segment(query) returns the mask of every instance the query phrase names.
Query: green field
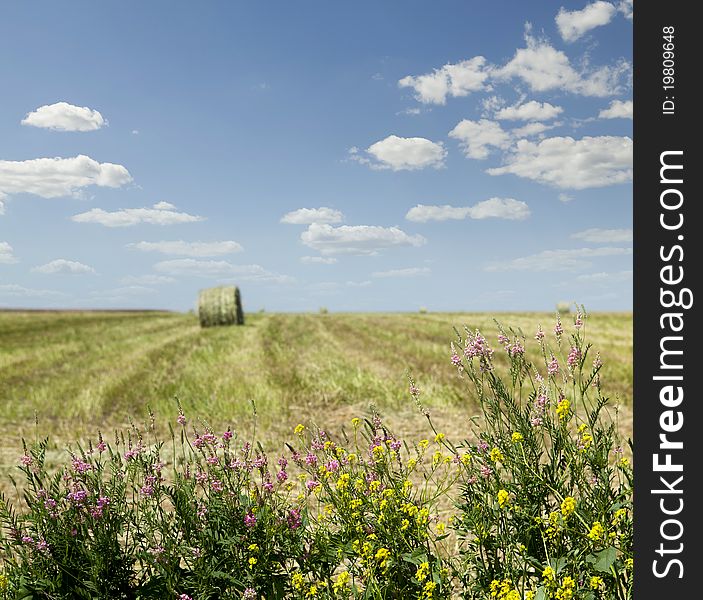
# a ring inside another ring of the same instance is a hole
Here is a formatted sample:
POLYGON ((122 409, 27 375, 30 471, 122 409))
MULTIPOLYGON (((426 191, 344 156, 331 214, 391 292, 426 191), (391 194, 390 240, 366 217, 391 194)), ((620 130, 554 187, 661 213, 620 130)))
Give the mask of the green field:
MULTIPOLYGON (((32 438, 50 433, 57 444, 92 435, 98 428, 107 433, 131 419, 143 423, 150 405, 161 421, 176 418, 176 395, 192 423, 198 417, 217 427, 229 423, 241 430, 252 431, 252 402, 258 407, 257 435, 270 442, 282 440, 299 421, 312 420, 331 429, 355 415, 368 414, 371 402, 401 434, 415 434, 426 427, 407 392, 407 372, 412 373, 422 391, 422 398, 446 433, 462 436, 473 410, 472 399, 449 361, 449 342, 456 337, 452 327, 480 327, 494 347, 498 331, 492 315, 435 313, 355 314, 249 314, 245 326, 201 329, 195 315, 175 313, 83 312, 0 312, 0 431, 3 435, 2 454, 15 460, 21 436, 32 438)), ((632 395, 632 313, 595 313, 586 322, 587 337, 604 358, 603 385, 609 396, 623 405, 621 429, 629 432, 632 395)), ((532 358, 537 358, 534 332, 540 322, 549 333, 555 316, 544 313, 496 314, 501 324, 523 328, 532 358)), ((563 320, 568 334, 571 317, 567 314, 563 320)))

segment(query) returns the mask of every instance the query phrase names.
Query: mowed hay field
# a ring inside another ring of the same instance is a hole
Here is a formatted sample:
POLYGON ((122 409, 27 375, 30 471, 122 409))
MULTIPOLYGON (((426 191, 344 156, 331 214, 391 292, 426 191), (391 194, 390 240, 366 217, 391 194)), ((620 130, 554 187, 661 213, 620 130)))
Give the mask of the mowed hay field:
MULTIPOLYGON (((398 434, 425 437, 429 428, 408 393, 408 372, 414 376, 435 422, 456 439, 468 434, 468 419, 476 412, 470 393, 449 360, 449 343, 456 337, 453 328, 480 328, 494 347, 498 346, 495 318, 505 326, 521 327, 527 338, 528 357, 539 359, 533 335, 540 323, 550 337, 555 315, 546 313, 485 314, 413 313, 373 314, 247 314, 245 326, 201 328, 195 315, 162 312, 0 312, 0 462, 4 468, 15 462, 21 450, 21 436, 31 440, 49 434, 57 449, 77 438, 94 438, 98 428, 107 436, 131 420, 140 425, 148 419, 148 406, 156 413, 158 425, 176 421, 178 397, 191 424, 201 419, 218 429, 228 424, 248 435, 254 427, 252 403, 257 407, 257 438, 278 448, 298 422, 314 422, 333 431, 352 417, 369 415, 372 402, 398 434)), ((594 313, 586 320, 586 335, 605 362, 602 373, 603 387, 614 402, 621 405, 619 429, 628 435, 631 430, 632 376, 632 313, 594 313)), ((567 334, 571 331, 572 315, 562 317, 567 334)), ((502 349, 496 348, 496 356, 503 362, 502 349)))

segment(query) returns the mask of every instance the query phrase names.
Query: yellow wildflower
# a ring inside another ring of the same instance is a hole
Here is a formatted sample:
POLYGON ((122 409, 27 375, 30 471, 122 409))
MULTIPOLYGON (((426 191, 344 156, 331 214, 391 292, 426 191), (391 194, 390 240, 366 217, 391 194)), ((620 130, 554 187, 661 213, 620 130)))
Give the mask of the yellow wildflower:
POLYGON ((359 418, 356 417, 351 420, 352 424, 355 429, 359 426, 361 421, 360 418, 359 418))
POLYGON ((343 571, 338 575, 337 579, 333 585, 333 590, 338 591, 344 588, 349 582, 351 578, 349 571, 343 571))
POLYGON ((555 578, 555 573, 554 569, 550 566, 546 566, 542 573, 542 577, 545 581, 549 583, 554 582, 555 578))
POLYGON ((423 561, 417 569, 415 576, 418 581, 420 582, 424 581, 427 577, 429 573, 429 563, 423 561))
POLYGON ((603 584, 604 583, 602 578, 597 576, 592 576, 590 579, 589 585, 591 589, 596 590, 600 589, 603 584))
POLYGON ((510 494, 506 490, 502 489, 498 491, 497 497, 498 503, 501 508, 503 508, 510 503, 510 494))
POLYGON ((256 558, 254 557, 252 557, 248 559, 248 562, 250 567, 254 567, 257 563, 258 562, 256 558))
POLYGON ((576 502, 574 498, 570 496, 564 498, 561 504, 561 510, 562 516, 566 519, 575 512, 576 502))
POLYGON ((601 523, 597 521, 593 523, 590 531, 587 536, 590 540, 597 541, 603 538, 605 531, 601 523))
POLYGON ((513 432, 511 438, 512 442, 515 443, 521 443, 524 439, 523 435, 519 432, 513 432))
POLYGON ((388 559, 390 555, 390 551, 388 549, 381 547, 383 548, 378 549, 374 557, 379 563, 381 567, 385 567, 387 563, 388 559))
POLYGON ((302 434, 305 429, 305 427, 303 424, 299 424, 295 427, 294 432, 295 434, 300 435, 302 434))
POLYGON ((557 405, 556 410, 557 415, 559 419, 565 419, 568 415, 570 408, 570 403, 568 399, 562 398, 557 405))
POLYGON ((429 444, 429 440, 425 439, 424 439, 420 441, 418 445, 423 449, 425 449, 427 448, 429 444))
POLYGON ((490 460, 494 462, 503 462, 504 460, 504 456, 499 448, 495 447, 490 450, 489 456, 490 460))
POLYGON ((295 590, 302 590, 304 584, 304 580, 303 576, 299 571, 293 574, 291 580, 291 584, 295 590))
POLYGON ((437 534, 441 536, 442 535, 444 534, 446 527, 445 523, 441 522, 438 522, 436 528, 437 534))
POLYGON ((435 442, 437 443, 441 443, 445 438, 445 434, 443 433, 437 433, 434 439, 435 442))

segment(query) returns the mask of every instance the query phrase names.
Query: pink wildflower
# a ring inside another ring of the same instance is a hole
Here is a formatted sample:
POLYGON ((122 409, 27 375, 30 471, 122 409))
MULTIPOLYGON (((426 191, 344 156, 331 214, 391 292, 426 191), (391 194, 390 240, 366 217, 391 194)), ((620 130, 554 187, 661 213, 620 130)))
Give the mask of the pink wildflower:
POLYGON ((256 516, 251 512, 249 512, 245 515, 244 520, 245 526, 252 528, 256 525, 257 521, 256 516))

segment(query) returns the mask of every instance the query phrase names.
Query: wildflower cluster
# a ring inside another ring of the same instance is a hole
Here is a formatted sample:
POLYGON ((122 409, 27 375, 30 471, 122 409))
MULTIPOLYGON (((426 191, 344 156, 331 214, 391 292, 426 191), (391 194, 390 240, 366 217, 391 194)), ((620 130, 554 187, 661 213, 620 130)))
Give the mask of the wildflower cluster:
POLYGON ((621 445, 601 387, 602 358, 597 354, 589 369, 584 311, 577 313, 571 334, 558 318, 551 346, 541 326, 535 335, 538 365, 527 359, 536 354, 521 331, 499 329, 502 352, 494 352, 487 337, 474 329, 452 344, 450 361, 474 390, 480 411, 469 439, 456 444, 434 427, 428 411, 422 407, 419 387, 411 379, 409 392, 432 428, 431 435, 414 443, 398 439, 374 412, 370 418, 357 418, 335 435, 310 425, 297 424, 284 451, 268 455, 257 442, 240 439, 233 430, 196 429, 179 407, 168 444, 133 427, 109 443, 102 436, 70 451, 62 468, 46 467, 47 440, 25 448, 17 466, 24 473, 23 506, 0 500, 0 598, 174 598, 178 600, 206 600, 218 598, 320 600, 402 598, 426 600, 455 597, 506 600, 630 599, 632 594, 632 467, 621 445), (455 505, 451 518, 440 517, 440 506, 455 505))
MULTIPOLYGON (((155 439, 148 444, 136 428, 108 445, 101 437, 87 448, 71 453, 66 467, 51 475, 45 465, 46 439, 24 452, 19 465, 25 476, 26 511, 19 515, 7 501, 0 502, 0 517, 3 529, 0 539, 0 597, 113 598, 317 598, 386 597, 391 594, 428 599, 450 596, 449 563, 438 551, 437 496, 427 493, 427 487, 447 490, 459 475, 451 462, 431 452, 427 440, 408 447, 383 426, 379 417, 369 420, 353 419, 351 433, 336 441, 324 431, 296 426, 297 445, 273 459, 249 441, 240 442, 232 431, 187 431, 185 416, 180 412, 176 420, 181 433, 173 434, 168 457, 164 457, 166 445, 155 439), (416 488, 412 478, 426 482, 416 488)), ((441 434, 433 444, 441 448, 441 434)))
MULTIPOLYGON (((585 312, 581 310, 575 316, 572 333, 567 335, 566 327, 557 316, 552 348, 541 326, 535 335, 541 365, 527 362, 522 332, 500 330, 498 341, 505 350, 511 376, 502 379, 490 359, 492 352, 484 341, 479 352, 466 353, 456 368, 474 389, 482 411, 473 437, 479 442, 465 442, 460 517, 455 520, 463 563, 458 569, 466 597, 567 599, 574 598, 630 598, 632 579, 632 468, 622 454, 613 420, 608 412, 608 399, 602 395, 599 373, 603 363, 598 354, 589 371, 586 360, 591 346, 585 342, 585 312)), ((452 347, 473 346, 476 339, 486 340, 478 331, 467 331, 465 339, 460 338, 452 347)))

